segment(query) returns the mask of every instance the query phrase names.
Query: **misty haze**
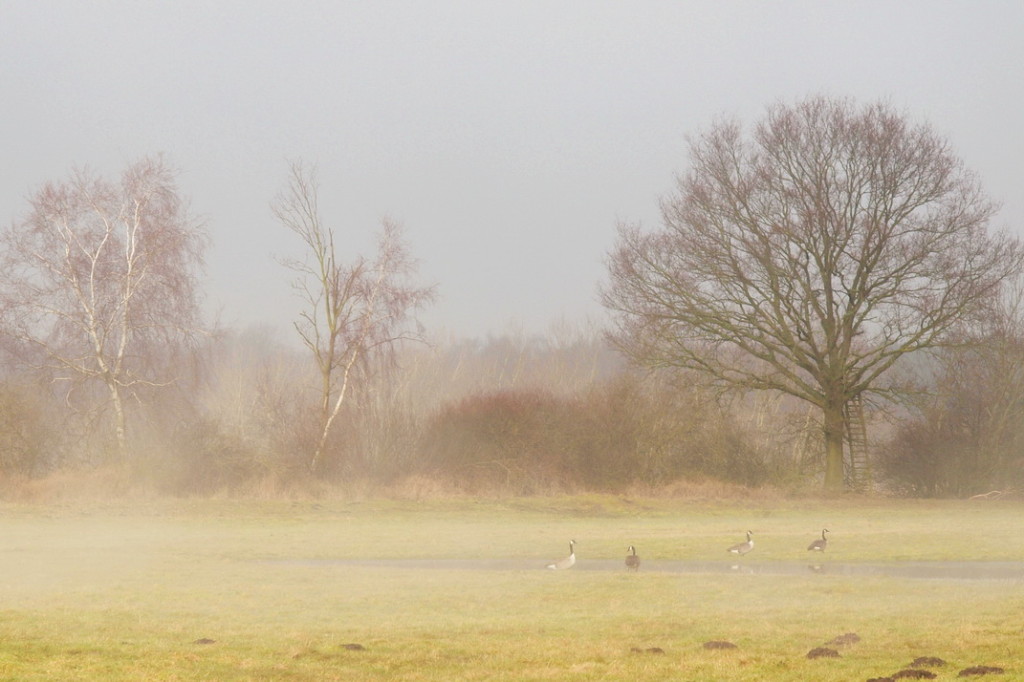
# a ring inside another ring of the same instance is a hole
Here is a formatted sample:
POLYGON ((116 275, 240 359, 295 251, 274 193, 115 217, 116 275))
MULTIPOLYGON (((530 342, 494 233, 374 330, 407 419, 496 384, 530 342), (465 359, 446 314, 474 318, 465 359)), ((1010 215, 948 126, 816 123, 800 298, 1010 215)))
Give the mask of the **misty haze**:
POLYGON ((1023 195, 1024 5, 1012 2, 560 3, 149 3, 10 0, 0 7, 0 215, 0 678, 14 680, 769 680, 1024 679, 1019 617, 1024 610, 1024 200, 1023 195))

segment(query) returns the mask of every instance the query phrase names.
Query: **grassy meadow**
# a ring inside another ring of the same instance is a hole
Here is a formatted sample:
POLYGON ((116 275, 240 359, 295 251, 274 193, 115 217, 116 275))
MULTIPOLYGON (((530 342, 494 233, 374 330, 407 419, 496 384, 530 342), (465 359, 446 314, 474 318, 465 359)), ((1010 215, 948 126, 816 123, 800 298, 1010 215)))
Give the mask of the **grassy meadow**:
POLYGON ((152 501, 130 504, 0 505, 0 680, 861 680, 893 674, 921 655, 948 660, 937 679, 954 679, 961 668, 985 664, 1007 669, 998 679, 1024 679, 1024 572, 1019 580, 933 580, 828 574, 682 573, 587 569, 587 561, 621 560, 632 543, 648 567, 660 560, 729 561, 724 549, 753 530, 757 547, 741 563, 812 562, 805 548, 825 526, 833 530, 828 551, 816 561, 841 564, 889 561, 991 560, 1024 562, 1024 540, 1019 532, 1024 503, 1003 501, 777 500, 707 501, 582 496, 499 500, 361 501, 152 501), (361 563, 365 559, 515 560, 515 569, 361 563), (846 632, 856 632, 862 641, 839 649, 841 658, 807 660, 805 653, 846 632), (545 564, 566 554, 570 537, 577 541, 578 567, 568 571, 545 571, 545 564), (730 650, 705 650, 708 640, 727 640, 738 646, 730 650))

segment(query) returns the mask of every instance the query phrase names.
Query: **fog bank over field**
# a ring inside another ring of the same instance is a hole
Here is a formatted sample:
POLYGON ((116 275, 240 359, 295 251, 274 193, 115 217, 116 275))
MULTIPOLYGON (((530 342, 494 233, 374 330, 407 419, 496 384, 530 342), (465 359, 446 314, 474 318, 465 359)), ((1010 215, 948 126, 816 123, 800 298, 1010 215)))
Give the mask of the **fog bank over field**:
POLYGON ((231 6, 52 5, 15 0, 0 9, 0 94, 9 105, 0 145, 0 343, 0 497, 15 500, 159 496, 520 496, 592 493, 668 495, 693 484, 798 496, 814 490, 919 497, 1011 496, 1024 487, 1024 313, 1020 306, 1024 206, 1017 190, 1024 135, 1015 118, 1024 99, 1024 9, 1017 3, 929 4, 635 4, 458 3, 429 9, 412 3, 231 6))
POLYGON ((428 327, 466 339, 519 330, 543 334, 554 320, 603 316, 593 292, 619 220, 658 224, 658 200, 686 168, 686 138, 724 115, 753 121, 774 101, 793 101, 817 92, 865 101, 884 99, 913 118, 927 120, 943 133, 1003 208, 1000 221, 1018 231, 1024 223, 1024 200, 1019 192, 1024 136, 1017 117, 1024 99, 1023 10, 1019 2, 837 2, 630 3, 458 2, 441 4, 305 2, 297 5, 64 3, 7 0, 0 23, 0 93, 8 111, 0 136, 0 219, 24 216, 31 191, 79 166, 110 176, 136 158, 162 152, 180 172, 182 190, 211 233, 206 305, 232 328, 266 323, 289 333, 297 303, 273 257, 302 255, 268 209, 295 158, 317 163, 321 172, 323 214, 342 232, 344 253, 367 253, 382 216, 405 225, 426 281, 441 283, 441 299, 424 317, 428 327))

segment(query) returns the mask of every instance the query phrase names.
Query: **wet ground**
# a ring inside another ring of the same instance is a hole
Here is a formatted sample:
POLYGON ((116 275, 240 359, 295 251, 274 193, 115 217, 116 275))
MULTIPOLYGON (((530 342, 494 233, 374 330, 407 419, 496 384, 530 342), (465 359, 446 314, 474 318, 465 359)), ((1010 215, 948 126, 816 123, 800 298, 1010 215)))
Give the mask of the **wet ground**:
MULTIPOLYGON (((940 580, 989 580, 1024 581, 1024 562, 996 561, 959 562, 951 561, 919 561, 872 563, 810 562, 706 561, 664 561, 644 560, 639 571, 647 573, 789 575, 818 574, 857 577, 891 577, 940 580)), ((349 566, 402 569, 507 571, 544 570, 548 562, 522 559, 373 559, 351 560, 329 559, 281 559, 272 563, 312 566, 349 566)), ((578 559, 573 571, 626 571, 623 560, 578 559)))

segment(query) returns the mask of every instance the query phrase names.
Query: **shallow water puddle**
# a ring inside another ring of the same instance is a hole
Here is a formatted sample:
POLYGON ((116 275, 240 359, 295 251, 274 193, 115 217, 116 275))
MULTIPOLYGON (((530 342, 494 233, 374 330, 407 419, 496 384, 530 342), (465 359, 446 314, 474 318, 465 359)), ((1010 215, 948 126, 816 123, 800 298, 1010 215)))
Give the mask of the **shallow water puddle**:
MULTIPOLYGON (((740 562, 717 561, 665 561, 645 560, 639 571, 643 573, 785 575, 815 574, 856 577, 891 577, 940 580, 1024 580, 1024 562, 999 561, 977 562, 953 561, 926 561, 863 563, 740 562)), ((486 570, 512 571, 544 570, 548 562, 522 559, 300 559, 266 560, 271 563, 310 566, 339 566, 434 570, 486 570)), ((622 560, 589 560, 579 559, 571 571, 626 571, 622 560)))

